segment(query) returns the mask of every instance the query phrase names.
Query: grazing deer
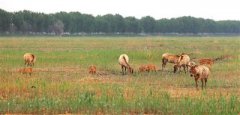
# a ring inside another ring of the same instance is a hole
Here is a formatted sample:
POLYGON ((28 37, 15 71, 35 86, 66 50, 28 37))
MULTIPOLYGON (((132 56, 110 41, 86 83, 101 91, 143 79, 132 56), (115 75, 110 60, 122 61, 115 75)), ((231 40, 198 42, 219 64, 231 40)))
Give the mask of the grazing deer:
POLYGON ((168 53, 164 53, 162 56, 162 71, 164 69, 167 63, 170 63, 177 64, 177 63, 179 59, 180 55, 176 55, 168 53))
POLYGON ((25 62, 25 65, 28 66, 34 66, 34 64, 36 61, 36 56, 33 54, 29 53, 25 53, 23 57, 25 62))
POLYGON ((189 65, 190 61, 190 57, 188 55, 184 54, 183 54, 181 55, 180 56, 177 62, 174 66, 174 72, 175 74, 177 70, 180 69, 181 69, 182 66, 184 69, 185 74, 188 70, 189 65))
POLYGON ((119 57, 118 61, 121 66, 123 76, 125 73, 126 75, 126 71, 128 68, 129 73, 133 74, 131 73, 133 73, 133 69, 129 64, 129 59, 128 55, 124 54, 121 54, 119 57))

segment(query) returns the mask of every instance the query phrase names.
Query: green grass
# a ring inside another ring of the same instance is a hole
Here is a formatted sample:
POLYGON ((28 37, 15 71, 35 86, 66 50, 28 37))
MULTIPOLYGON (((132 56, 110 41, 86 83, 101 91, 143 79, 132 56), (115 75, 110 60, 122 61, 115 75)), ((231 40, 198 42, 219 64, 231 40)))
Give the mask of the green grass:
POLYGON ((40 114, 44 113, 48 114, 69 113, 94 114, 195 114, 240 114, 240 68, 240 37, 169 37, 165 36, 125 37, 25 37, 0 37, 0 113, 25 113, 40 114), (189 75, 182 72, 175 74, 173 72, 172 64, 167 64, 167 69, 161 72, 161 55, 166 52, 177 54, 184 52, 189 53, 191 58, 215 58, 224 55, 230 55, 231 58, 216 62, 211 69, 211 74, 208 80, 206 91, 196 90, 194 80, 189 75), (18 73, 17 69, 24 67, 23 56, 27 52, 33 52, 37 57, 37 59, 32 76, 18 73), (130 60, 130 64, 136 70, 133 75, 126 75, 122 76, 120 72, 120 67, 118 63, 118 56, 123 53, 129 54, 130 60), (157 73, 138 73, 138 66, 149 63, 155 64, 159 70, 157 73), (89 75, 87 69, 92 64, 97 66, 97 75, 89 75))

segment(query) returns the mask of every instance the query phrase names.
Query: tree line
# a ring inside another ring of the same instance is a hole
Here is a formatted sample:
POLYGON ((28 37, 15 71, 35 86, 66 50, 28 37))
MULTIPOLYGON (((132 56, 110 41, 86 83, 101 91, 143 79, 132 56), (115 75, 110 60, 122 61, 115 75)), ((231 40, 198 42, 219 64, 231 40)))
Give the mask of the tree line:
POLYGON ((35 12, 27 11, 27 10, 15 12, 8 12, 4 10, 0 9, 0 33, 21 34, 29 34, 33 33, 46 34, 55 34, 60 35, 64 33, 73 34, 79 33, 94 34, 94 33, 99 34, 135 34, 144 33, 148 34, 161 33, 180 33, 184 34, 189 33, 193 34, 204 33, 215 33, 240 34, 240 21, 234 21, 230 20, 222 21, 216 21, 209 19, 198 18, 187 16, 177 18, 165 19, 165 18, 157 20, 150 16, 146 16, 139 19, 132 17, 124 17, 118 14, 113 15, 109 14, 101 16, 94 16, 87 14, 83 14, 79 12, 60 12, 52 14, 47 14, 35 12))

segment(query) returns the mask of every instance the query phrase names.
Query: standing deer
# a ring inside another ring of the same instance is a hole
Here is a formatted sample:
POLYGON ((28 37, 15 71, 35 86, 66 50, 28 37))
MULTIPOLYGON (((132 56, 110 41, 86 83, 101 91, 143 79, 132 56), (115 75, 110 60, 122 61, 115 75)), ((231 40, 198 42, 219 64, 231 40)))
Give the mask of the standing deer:
POLYGON ((194 76, 197 90, 198 88, 198 80, 201 80, 202 84, 202 88, 203 90, 204 85, 206 89, 206 85, 208 77, 210 73, 210 71, 208 67, 204 65, 194 65, 196 66, 192 66, 190 69, 190 75, 191 77, 194 76))

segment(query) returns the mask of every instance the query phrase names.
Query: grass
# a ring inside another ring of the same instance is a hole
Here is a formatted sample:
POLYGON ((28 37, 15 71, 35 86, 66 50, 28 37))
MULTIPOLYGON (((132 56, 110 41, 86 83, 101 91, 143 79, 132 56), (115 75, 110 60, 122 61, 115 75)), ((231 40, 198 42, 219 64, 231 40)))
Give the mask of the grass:
POLYGON ((93 114, 240 114, 240 84, 239 80, 240 76, 240 52, 239 48, 240 44, 240 37, 176 37, 146 36, 144 37, 0 37, 0 79, 1 83, 0 88, 0 113, 12 113, 49 114, 70 113, 93 114), (178 54, 184 52, 191 53, 190 58, 215 58, 224 55, 229 55, 232 57, 215 63, 212 68, 210 77, 208 81, 206 90, 196 90, 194 80, 189 75, 181 72, 174 75, 171 64, 167 64, 167 69, 161 72, 161 55, 166 52, 178 54), (34 73, 30 76, 16 72, 17 69, 24 67, 22 55, 26 52, 33 52, 37 57, 37 62, 33 69, 34 73), (136 71, 133 75, 121 75, 120 68, 117 61, 118 56, 123 53, 129 54, 130 59, 130 63, 136 71), (138 73, 137 70, 140 65, 149 63, 155 64, 159 70, 157 73, 138 73), (97 75, 89 75, 87 69, 92 64, 97 66, 97 75))

